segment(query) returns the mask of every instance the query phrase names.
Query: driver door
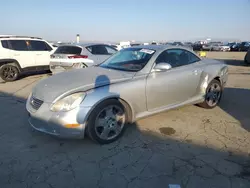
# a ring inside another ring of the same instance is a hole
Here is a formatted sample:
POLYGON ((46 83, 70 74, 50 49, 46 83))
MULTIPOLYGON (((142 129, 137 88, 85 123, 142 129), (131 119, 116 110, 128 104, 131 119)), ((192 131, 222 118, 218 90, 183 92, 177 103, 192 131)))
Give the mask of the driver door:
POLYGON ((155 64, 161 63, 166 62, 164 63, 169 63, 172 67, 171 69, 163 72, 152 72, 148 75, 147 80, 146 87, 147 105, 148 111, 153 111, 183 102, 195 96, 197 92, 197 88, 199 84, 201 72, 199 64, 200 58, 189 52, 185 50, 181 49, 170 49, 161 53, 156 60, 155 64), (193 57, 191 62, 189 55, 193 57))

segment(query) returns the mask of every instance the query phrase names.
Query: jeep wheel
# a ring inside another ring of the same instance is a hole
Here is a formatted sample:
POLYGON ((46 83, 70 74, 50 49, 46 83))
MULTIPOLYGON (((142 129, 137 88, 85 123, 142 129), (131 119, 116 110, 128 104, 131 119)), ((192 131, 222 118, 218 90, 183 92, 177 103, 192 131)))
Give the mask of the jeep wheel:
POLYGON ((0 68, 0 76, 4 81, 8 82, 15 81, 19 76, 19 71, 17 67, 13 64, 4 64, 6 65, 2 65, 0 68))

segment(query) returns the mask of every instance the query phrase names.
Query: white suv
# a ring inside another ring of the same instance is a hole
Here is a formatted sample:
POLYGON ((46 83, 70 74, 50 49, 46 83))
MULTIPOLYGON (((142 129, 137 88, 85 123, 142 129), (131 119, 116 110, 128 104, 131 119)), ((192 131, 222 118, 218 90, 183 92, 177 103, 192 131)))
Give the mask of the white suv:
POLYGON ((5 81, 13 81, 17 79, 21 73, 28 71, 49 70, 50 56, 54 51, 52 46, 46 41, 40 38, 33 37, 11 36, 0 36, 0 77, 5 81))

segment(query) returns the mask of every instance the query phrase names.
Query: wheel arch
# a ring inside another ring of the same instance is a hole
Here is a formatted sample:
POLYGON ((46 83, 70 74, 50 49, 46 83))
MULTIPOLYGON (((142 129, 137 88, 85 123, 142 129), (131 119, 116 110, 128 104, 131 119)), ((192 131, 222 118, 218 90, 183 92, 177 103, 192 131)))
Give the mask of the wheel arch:
POLYGON ((133 110, 132 106, 124 99, 118 96, 110 96, 105 98, 104 98, 95 103, 95 104, 88 113, 86 119, 84 120, 88 121, 89 117, 95 108, 99 105, 105 101, 112 100, 116 100, 120 101, 122 105, 123 105, 128 116, 128 123, 133 123, 134 119, 133 110))
POLYGON ((221 84, 221 80, 220 76, 216 76, 213 80, 216 80, 220 82, 221 84))
POLYGON ((14 59, 1 59, 0 62, 0 66, 5 65, 3 64, 14 63, 16 65, 20 73, 22 69, 18 61, 14 59))

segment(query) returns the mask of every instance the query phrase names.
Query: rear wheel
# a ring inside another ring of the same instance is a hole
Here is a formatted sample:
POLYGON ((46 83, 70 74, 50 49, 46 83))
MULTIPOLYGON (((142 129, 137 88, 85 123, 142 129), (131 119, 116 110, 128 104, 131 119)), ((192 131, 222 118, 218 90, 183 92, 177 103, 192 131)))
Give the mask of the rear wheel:
POLYGON ((247 60, 247 54, 244 59, 244 63, 250 65, 250 61, 247 60))
POLYGON ((93 140, 99 143, 100 144, 107 144, 113 142, 119 138, 123 133, 125 129, 125 126, 127 122, 127 114, 124 107, 118 100, 112 99, 113 100, 108 100, 103 102, 96 106, 96 107, 90 115, 86 129, 87 135, 93 140))
POLYGON ((206 90, 206 93, 204 102, 199 104, 198 105, 204 108, 211 109, 217 106, 220 101, 222 94, 222 87, 220 81, 213 79, 215 80, 212 80, 210 84, 208 86, 206 90))
POLYGON ((7 63, 9 64, 5 64, 0 67, 0 76, 4 81, 9 82, 17 80, 20 74, 20 73, 17 67, 14 63, 7 63))

